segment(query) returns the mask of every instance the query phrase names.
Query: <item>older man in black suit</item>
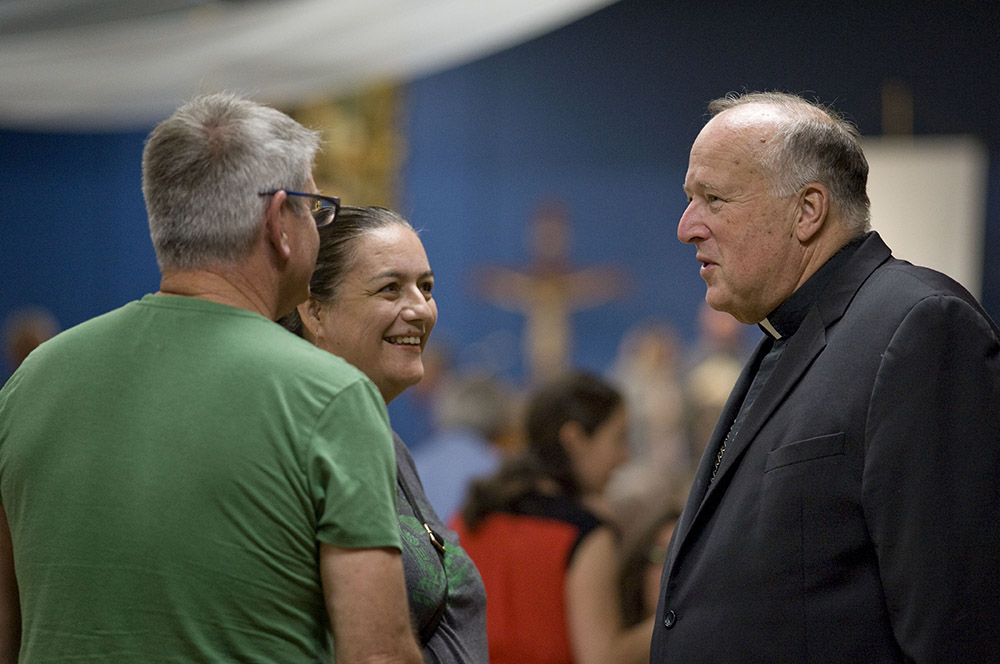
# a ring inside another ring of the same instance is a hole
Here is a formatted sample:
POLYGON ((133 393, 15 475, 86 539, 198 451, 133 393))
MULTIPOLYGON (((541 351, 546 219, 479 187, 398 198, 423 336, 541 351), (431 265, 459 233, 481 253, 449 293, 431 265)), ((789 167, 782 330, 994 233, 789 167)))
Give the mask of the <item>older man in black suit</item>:
POLYGON ((763 330, 765 335, 734 389, 708 445, 667 555, 650 662, 790 662, 1000 662, 1000 331, 970 294, 945 275, 895 259, 878 234, 870 231, 866 185, 868 168, 856 129, 831 110, 790 94, 753 93, 712 102, 712 117, 694 142, 684 187, 690 202, 678 225, 678 239, 696 246, 709 304, 763 330))

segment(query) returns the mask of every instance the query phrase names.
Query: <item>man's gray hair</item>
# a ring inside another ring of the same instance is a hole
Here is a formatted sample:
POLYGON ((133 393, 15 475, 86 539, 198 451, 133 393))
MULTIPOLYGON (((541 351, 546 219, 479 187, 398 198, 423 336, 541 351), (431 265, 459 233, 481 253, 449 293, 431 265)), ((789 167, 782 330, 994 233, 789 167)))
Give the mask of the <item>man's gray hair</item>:
POLYGON ((154 128, 148 138, 143 152, 143 190, 154 248, 161 269, 193 269, 240 260, 249 254, 271 199, 258 193, 277 189, 302 190, 306 186, 319 146, 319 134, 302 126, 283 113, 231 93, 202 95, 188 102, 154 128))
POLYGON ((455 374, 446 380, 436 400, 433 413, 435 426, 440 429, 469 429, 492 441, 512 428, 515 423, 518 396, 513 388, 488 373, 471 371, 455 374))
POLYGON ((869 167, 861 146, 860 135, 856 127, 832 108, 792 94, 777 92, 752 92, 741 94, 732 93, 709 103, 708 110, 713 117, 727 110, 750 104, 767 105, 784 113, 789 120, 778 126, 773 139, 761 158, 761 165, 770 173, 777 196, 794 195, 809 182, 820 182, 830 191, 833 204, 840 212, 852 235, 860 235, 870 230, 870 202, 866 190, 869 167))

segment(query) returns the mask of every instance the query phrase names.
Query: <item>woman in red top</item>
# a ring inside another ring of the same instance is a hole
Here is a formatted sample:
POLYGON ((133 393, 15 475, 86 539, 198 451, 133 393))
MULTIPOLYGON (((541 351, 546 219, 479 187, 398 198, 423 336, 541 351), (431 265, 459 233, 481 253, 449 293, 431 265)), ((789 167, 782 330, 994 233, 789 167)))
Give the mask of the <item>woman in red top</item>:
POLYGON ((613 470, 627 458, 626 412, 621 395, 602 379, 576 372, 546 385, 529 399, 526 426, 528 445, 523 454, 507 463, 497 474, 474 484, 462 513, 452 524, 483 577, 487 595, 487 630, 491 664, 603 664, 647 662, 653 617, 630 629, 624 628, 616 582, 616 534, 587 505, 600 496, 613 470))

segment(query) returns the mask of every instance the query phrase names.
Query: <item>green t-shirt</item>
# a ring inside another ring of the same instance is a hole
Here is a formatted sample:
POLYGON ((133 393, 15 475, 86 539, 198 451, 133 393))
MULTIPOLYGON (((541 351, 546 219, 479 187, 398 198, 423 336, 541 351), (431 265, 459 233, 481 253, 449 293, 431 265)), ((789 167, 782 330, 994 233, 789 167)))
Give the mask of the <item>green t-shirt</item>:
POLYGON ((192 298, 151 295, 67 331, 38 348, 0 391, 0 498, 10 523, 23 617, 22 661, 39 662, 74 659, 98 662, 329 662, 332 651, 317 562, 319 541, 346 548, 401 547, 396 514, 393 446, 384 403, 369 379, 342 360, 318 349, 256 313, 192 298))

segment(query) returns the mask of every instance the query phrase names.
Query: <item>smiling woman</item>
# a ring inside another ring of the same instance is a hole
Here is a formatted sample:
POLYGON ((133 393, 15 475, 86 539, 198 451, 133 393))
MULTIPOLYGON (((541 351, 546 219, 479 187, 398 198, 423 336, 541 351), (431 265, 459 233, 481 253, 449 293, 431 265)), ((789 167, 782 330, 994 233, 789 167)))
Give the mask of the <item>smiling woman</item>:
MULTIPOLYGON (((423 351, 437 319, 437 307, 432 294, 434 279, 423 245, 410 223, 391 210, 377 207, 342 207, 333 223, 319 229, 320 241, 317 264, 310 283, 311 296, 281 322, 285 327, 332 354, 338 355, 368 375, 387 403, 423 377, 423 351)), ((487 662, 484 588, 477 569, 459 544, 457 535, 444 527, 427 499, 409 453, 399 436, 394 435, 398 482, 397 506, 403 545, 402 555, 414 629, 420 634, 426 660, 454 664, 487 662)))
POLYGON ((344 358, 366 373, 379 389, 387 403, 408 387, 420 381, 423 375, 422 351, 437 319, 437 307, 432 297, 433 277, 422 244, 414 231, 399 223, 372 230, 357 238, 353 265, 344 275, 337 295, 329 300, 312 296, 298 308, 305 329, 304 336, 319 347, 344 358))

